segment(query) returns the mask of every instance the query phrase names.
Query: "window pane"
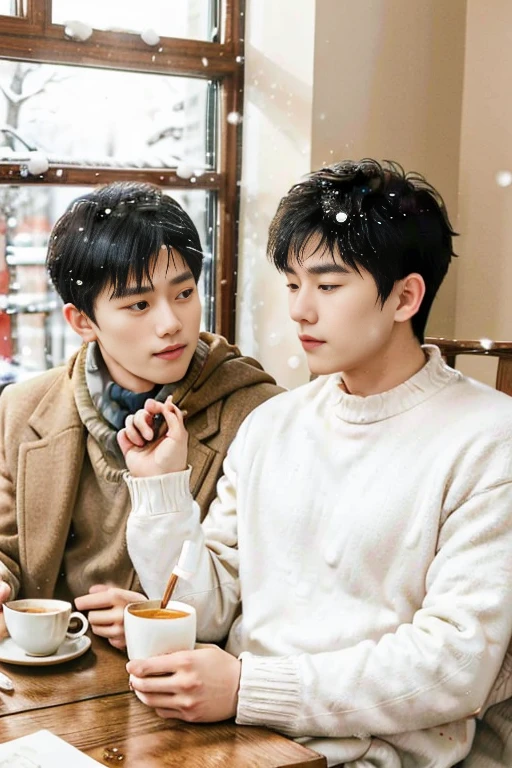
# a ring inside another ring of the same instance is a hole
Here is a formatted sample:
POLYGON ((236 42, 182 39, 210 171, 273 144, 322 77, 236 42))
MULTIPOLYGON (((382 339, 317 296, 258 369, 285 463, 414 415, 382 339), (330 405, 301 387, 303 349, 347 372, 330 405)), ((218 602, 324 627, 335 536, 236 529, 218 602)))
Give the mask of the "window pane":
POLYGON ((175 37, 210 41, 216 32, 213 27, 212 19, 213 9, 216 4, 209 0, 146 0, 142 2, 127 2, 127 0, 77 0, 52 0, 52 23, 65 25, 68 21, 77 20, 87 24, 95 29, 104 30, 130 32, 138 34, 147 29, 152 29, 161 37, 175 37))
POLYGON ((26 17, 26 0, 0 0, 0 15, 20 17, 26 17))
MULTIPOLYGON (((19 380, 65 361, 81 342, 64 320, 61 313, 61 302, 49 282, 44 265, 49 234, 54 223, 72 200, 91 189, 66 186, 37 186, 31 187, 0 186, 0 385, 9 380, 19 380)), ((210 212, 216 205, 215 194, 201 190, 165 190, 169 194, 176 198, 189 214, 197 226, 205 255, 203 274, 199 286, 203 307, 203 329, 213 330, 210 320, 214 297, 210 295, 213 259, 212 255, 214 227, 210 212)))
MULTIPOLYGON (((0 159, 22 158, 29 148, 43 149, 51 163, 130 167, 175 167, 184 162, 198 172, 214 163, 213 152, 206 149, 207 123, 208 81, 189 78, 140 73, 0 60, 0 159), (1 130, 6 125, 13 129, 15 134, 1 130)), ((213 124, 215 117, 212 110, 208 110, 208 121, 213 124)))

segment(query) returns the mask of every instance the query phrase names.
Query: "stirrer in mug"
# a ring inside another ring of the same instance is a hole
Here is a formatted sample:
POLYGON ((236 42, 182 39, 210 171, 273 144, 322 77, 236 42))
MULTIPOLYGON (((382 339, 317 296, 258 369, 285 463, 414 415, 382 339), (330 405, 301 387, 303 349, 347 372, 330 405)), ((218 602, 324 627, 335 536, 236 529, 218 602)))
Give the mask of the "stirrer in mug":
POLYGON ((178 561, 171 574, 167 583, 163 597, 159 608, 164 609, 168 603, 171 597, 179 577, 187 579, 194 573, 196 564, 197 548, 197 544, 190 540, 184 540, 178 561))

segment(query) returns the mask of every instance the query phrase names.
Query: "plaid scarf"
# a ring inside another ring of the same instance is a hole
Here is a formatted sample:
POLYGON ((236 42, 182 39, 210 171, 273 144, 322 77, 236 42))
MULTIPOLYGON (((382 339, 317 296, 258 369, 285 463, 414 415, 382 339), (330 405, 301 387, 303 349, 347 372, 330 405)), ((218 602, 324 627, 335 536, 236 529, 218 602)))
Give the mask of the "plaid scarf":
POLYGON ((86 357, 86 382, 94 405, 105 421, 117 431, 124 427, 126 417, 144 406, 145 401, 149 398, 155 398, 162 389, 162 385, 156 385, 149 391, 142 393, 135 393, 120 386, 112 380, 101 355, 98 345, 94 342, 88 345, 86 357))

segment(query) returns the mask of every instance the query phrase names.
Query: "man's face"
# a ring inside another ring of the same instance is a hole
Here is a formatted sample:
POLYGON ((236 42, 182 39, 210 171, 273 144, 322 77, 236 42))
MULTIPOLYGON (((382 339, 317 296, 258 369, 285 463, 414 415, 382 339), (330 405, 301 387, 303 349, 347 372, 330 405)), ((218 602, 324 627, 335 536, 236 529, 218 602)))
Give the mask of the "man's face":
POLYGON ((112 286, 108 286, 98 297, 95 303, 95 323, 89 320, 94 338, 99 345, 105 363, 113 380, 121 386, 135 392, 146 392, 155 385, 177 382, 184 377, 197 346, 201 319, 201 306, 196 283, 189 268, 178 252, 173 251, 169 259, 165 245, 159 253, 152 276, 153 286, 144 283, 138 291, 135 282, 128 281, 126 294, 120 298, 111 298, 112 286))
POLYGON ((308 365, 312 373, 319 375, 337 372, 352 373, 362 373, 369 364, 375 365, 376 359, 385 354, 395 325, 395 313, 399 303, 400 282, 397 284, 383 306, 378 298, 376 283, 371 275, 363 270, 359 273, 346 266, 339 255, 332 256, 329 251, 321 249, 314 254, 315 244, 314 240, 305 250, 300 266, 295 258, 290 259, 289 270, 286 274, 289 296, 289 310, 291 318, 298 324, 298 334, 307 356, 308 365))

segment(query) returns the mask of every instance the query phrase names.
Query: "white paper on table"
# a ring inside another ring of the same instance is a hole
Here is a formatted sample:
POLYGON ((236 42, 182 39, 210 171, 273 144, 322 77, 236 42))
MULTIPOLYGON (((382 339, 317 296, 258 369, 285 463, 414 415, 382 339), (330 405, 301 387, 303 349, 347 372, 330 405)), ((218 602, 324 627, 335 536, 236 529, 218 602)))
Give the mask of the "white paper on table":
POLYGON ((75 768, 92 768, 101 764, 83 753, 59 737, 47 730, 40 730, 31 734, 0 744, 0 768, 67 768, 71 765, 75 768))

